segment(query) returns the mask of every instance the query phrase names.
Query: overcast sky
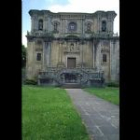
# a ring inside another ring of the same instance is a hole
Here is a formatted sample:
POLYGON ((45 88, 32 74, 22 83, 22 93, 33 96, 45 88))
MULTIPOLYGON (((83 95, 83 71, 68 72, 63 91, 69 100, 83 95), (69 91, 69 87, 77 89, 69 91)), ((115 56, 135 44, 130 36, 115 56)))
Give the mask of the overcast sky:
POLYGON ((25 36, 27 34, 27 30, 30 31, 31 29, 31 21, 30 17, 28 13, 30 9, 45 10, 49 10, 53 12, 80 12, 93 13, 97 11, 98 10, 110 11, 114 11, 118 14, 117 15, 114 21, 114 33, 119 33, 119 0, 22 0, 22 45, 23 43, 26 47, 27 45, 27 40, 25 36))

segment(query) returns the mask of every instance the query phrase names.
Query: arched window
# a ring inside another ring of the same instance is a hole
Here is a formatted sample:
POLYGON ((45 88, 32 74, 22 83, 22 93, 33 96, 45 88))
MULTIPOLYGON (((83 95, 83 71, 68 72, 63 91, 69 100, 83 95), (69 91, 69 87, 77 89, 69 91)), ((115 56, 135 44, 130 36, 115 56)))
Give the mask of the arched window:
POLYGON ((43 21, 44 20, 40 19, 38 24, 38 28, 39 30, 43 30, 43 21))
POLYGON ((102 21, 102 31, 105 32, 106 30, 106 21, 102 21))

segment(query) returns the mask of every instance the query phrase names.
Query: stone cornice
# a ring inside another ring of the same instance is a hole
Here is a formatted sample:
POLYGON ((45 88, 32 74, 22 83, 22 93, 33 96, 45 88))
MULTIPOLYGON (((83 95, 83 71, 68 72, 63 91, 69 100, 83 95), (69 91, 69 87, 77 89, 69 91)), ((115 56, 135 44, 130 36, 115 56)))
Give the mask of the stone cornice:
POLYGON ((28 12, 30 16, 32 16, 36 14, 37 15, 44 15, 49 13, 53 13, 51 11, 47 10, 37 10, 33 9, 28 12))
POLYGON ((66 17, 72 18, 76 17, 75 18, 79 16, 79 17, 84 18, 89 18, 94 17, 99 15, 100 16, 106 16, 111 15, 115 18, 116 15, 118 15, 114 12, 116 11, 97 11, 93 13, 89 13, 75 12, 60 12, 56 13, 52 12, 49 10, 36 10, 34 9, 29 11, 30 16, 37 15, 44 15, 49 14, 47 15, 52 16, 56 17, 54 16, 63 18, 66 17))
POLYGON ((57 39, 64 40, 62 39, 67 40, 74 40, 72 41, 77 40, 77 41, 80 40, 85 40, 100 39, 108 39, 106 40, 110 39, 108 40, 112 39, 115 40, 119 40, 119 36, 112 36, 114 35, 109 33, 101 34, 103 33, 94 34, 96 33, 91 33, 90 37, 83 37, 81 34, 80 36, 75 34, 68 34, 67 36, 63 37, 55 37, 53 32, 48 33, 46 32, 40 33, 36 32, 38 33, 35 32, 31 33, 27 32, 27 36, 26 34, 27 39, 38 38, 49 38, 55 40, 59 40, 57 39))

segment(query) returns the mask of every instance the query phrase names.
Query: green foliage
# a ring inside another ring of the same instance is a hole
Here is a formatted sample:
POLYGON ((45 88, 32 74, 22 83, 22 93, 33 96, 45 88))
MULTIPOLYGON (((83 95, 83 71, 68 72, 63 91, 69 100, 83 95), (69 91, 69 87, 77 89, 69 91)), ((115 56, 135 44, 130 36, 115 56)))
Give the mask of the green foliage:
POLYGON ((37 85, 37 81, 35 80, 26 79, 24 82, 25 85, 37 85))
POLYGON ((26 48, 23 44, 22 46, 22 67, 25 67, 26 63, 26 48))
POLYGON ((119 87, 119 83, 114 82, 110 82, 106 84, 108 85, 106 86, 111 87, 119 87))
POLYGON ((49 88, 44 87, 28 86, 27 85, 22 87, 22 139, 25 140, 89 140, 88 135, 80 117, 72 104, 70 99, 65 90, 59 88, 47 87, 49 88))
POLYGON ((85 88, 85 90, 92 94, 96 95, 97 96, 110 102, 115 104, 119 105, 119 88, 115 87, 106 87, 104 88, 85 88))

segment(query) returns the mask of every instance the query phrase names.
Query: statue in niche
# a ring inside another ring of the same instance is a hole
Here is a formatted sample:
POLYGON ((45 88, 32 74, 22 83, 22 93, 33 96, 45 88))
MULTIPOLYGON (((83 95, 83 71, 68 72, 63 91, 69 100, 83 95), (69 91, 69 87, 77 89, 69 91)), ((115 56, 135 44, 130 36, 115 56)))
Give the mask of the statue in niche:
POLYGON ((43 30, 43 20, 39 20, 39 30, 43 30))
POLYGON ((91 24, 89 22, 87 25, 87 30, 88 32, 91 31, 91 24))
POLYGON ((74 51, 74 45, 75 44, 71 43, 70 48, 70 52, 73 51, 74 51))
POLYGON ((56 21, 54 24, 54 31, 57 31, 58 25, 58 23, 56 21))
POLYGON ((106 29, 106 21, 102 21, 102 31, 104 31, 105 33, 106 29))

